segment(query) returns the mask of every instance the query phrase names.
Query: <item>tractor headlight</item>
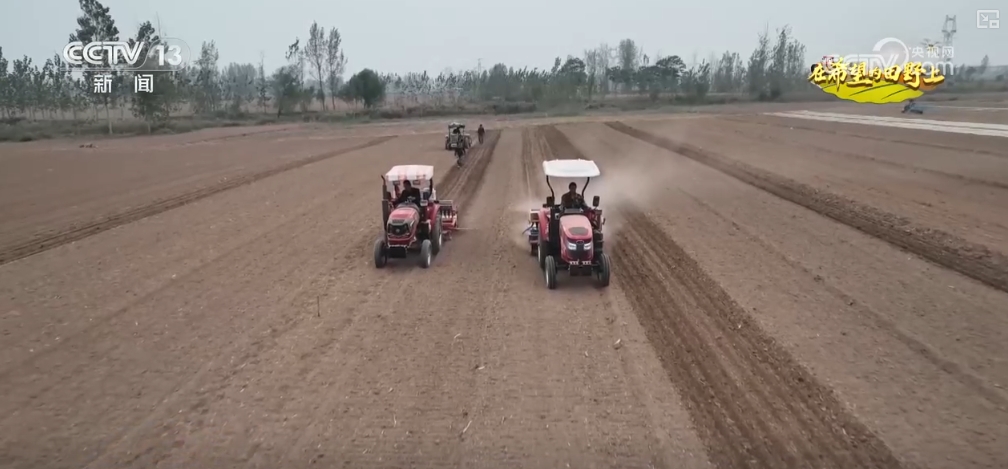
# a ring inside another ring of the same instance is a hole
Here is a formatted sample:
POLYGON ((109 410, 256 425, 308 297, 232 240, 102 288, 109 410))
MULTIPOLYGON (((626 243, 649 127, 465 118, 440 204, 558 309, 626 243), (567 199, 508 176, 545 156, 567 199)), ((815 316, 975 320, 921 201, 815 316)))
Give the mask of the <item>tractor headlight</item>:
POLYGON ((590 242, 586 242, 584 245, 584 249, 587 251, 591 251, 592 249, 592 243, 590 242))
POLYGON ((576 249, 577 247, 575 243, 571 242, 568 242, 567 245, 567 249, 571 251, 577 250, 576 249))

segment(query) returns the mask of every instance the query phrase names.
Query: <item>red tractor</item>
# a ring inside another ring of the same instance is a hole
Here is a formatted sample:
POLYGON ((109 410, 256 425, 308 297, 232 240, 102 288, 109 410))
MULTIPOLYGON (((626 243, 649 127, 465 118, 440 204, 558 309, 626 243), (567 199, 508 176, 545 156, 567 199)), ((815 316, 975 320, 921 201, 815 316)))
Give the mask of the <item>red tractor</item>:
POLYGON ((584 192, 592 177, 600 176, 600 170, 593 161, 577 159, 544 161, 543 168, 551 194, 541 208, 531 209, 529 216, 530 225, 527 231, 532 255, 538 255, 539 266, 543 269, 547 288, 556 289, 558 271, 565 270, 572 276, 595 276, 600 287, 608 287, 610 280, 610 260, 604 249, 602 227, 604 220, 599 204, 599 196, 594 196, 590 208, 583 203, 584 192), (556 204, 554 191, 550 183, 550 176, 557 178, 587 178, 580 195, 581 203, 568 207, 556 204))
POLYGON ((392 167, 382 178, 382 197, 383 233, 374 243, 374 260, 376 268, 383 268, 387 263, 389 258, 406 258, 409 252, 420 252, 419 265, 428 269, 434 256, 438 254, 445 239, 450 239, 452 233, 457 229, 458 211, 451 200, 438 200, 434 186, 434 167, 425 165, 402 165, 392 167), (402 192, 405 181, 409 181, 412 186, 420 191, 419 200, 410 199, 394 204, 402 192))

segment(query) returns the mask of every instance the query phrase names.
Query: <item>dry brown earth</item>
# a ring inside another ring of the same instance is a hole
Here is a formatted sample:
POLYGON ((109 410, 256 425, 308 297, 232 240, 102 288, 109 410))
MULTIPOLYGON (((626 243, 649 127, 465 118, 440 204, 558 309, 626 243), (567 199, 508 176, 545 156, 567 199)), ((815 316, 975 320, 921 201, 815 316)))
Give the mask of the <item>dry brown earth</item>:
POLYGON ((0 146, 0 405, 0 468, 376 467, 1001 468, 1008 466, 1008 206, 1008 152, 1002 140, 764 116, 784 106, 734 106, 703 114, 515 120, 500 121, 459 170, 442 147, 443 122, 426 121, 350 127, 297 126, 206 131, 180 136, 95 141, 92 149, 72 140, 0 146), (606 290, 562 275, 559 290, 548 291, 521 235, 527 211, 548 194, 540 161, 568 157, 593 158, 604 172, 587 190, 602 195, 615 282, 606 290), (425 271, 410 261, 375 270, 370 249, 379 232, 378 177, 388 166, 408 163, 435 164, 441 197, 459 201, 463 228, 425 271))

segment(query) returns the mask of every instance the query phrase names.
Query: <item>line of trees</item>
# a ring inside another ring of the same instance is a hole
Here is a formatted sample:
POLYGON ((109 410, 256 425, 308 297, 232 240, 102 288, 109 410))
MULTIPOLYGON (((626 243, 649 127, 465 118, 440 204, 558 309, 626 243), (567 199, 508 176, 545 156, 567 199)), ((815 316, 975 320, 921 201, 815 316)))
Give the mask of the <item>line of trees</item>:
POLYGON ((744 64, 738 52, 725 52, 719 59, 713 56, 699 62, 694 58, 688 67, 679 55, 649 57, 632 39, 624 39, 615 47, 605 44, 584 51, 580 58, 569 54, 564 60, 557 56, 551 69, 525 68, 518 69, 499 62, 486 71, 472 70, 455 73, 448 69, 435 77, 427 73, 389 74, 380 75, 389 96, 395 96, 395 105, 406 105, 432 99, 439 104, 447 102, 496 100, 553 103, 574 100, 592 100, 614 94, 640 94, 656 99, 664 95, 687 95, 701 98, 710 93, 748 93, 762 99, 776 98, 789 91, 807 88, 807 68, 804 60, 805 46, 792 37, 790 28, 786 26, 777 30, 774 45, 768 31, 759 35, 759 42, 748 63, 744 64))
MULTIPOLYGON (((687 65, 679 55, 650 56, 632 39, 623 39, 615 48, 604 43, 577 56, 557 57, 551 69, 515 68, 499 62, 487 70, 443 71, 435 77, 427 73, 388 74, 366 69, 343 81, 347 61, 338 28, 327 29, 313 22, 304 41, 297 37, 287 48, 285 64, 267 75, 261 55, 259 64, 219 64, 219 52, 214 41, 204 42, 191 63, 170 73, 154 73, 153 94, 132 92, 133 76, 158 67, 147 63, 144 71, 114 71, 112 93, 94 94, 91 83, 96 73, 81 65, 75 74, 64 67, 58 54, 39 65, 26 56, 8 63, 0 47, 0 114, 7 118, 43 119, 64 116, 94 120, 105 118, 112 133, 112 112, 125 116, 126 111, 150 124, 161 123, 185 109, 199 115, 237 114, 249 111, 285 113, 302 112, 319 103, 325 112, 343 102, 370 109, 381 105, 406 108, 414 106, 457 106, 464 103, 503 101, 547 106, 567 102, 590 101, 616 94, 646 96, 656 100, 664 96, 702 98, 710 93, 747 94, 760 99, 775 99, 788 92, 808 88, 804 45, 792 37, 790 27, 784 26, 773 37, 768 30, 758 36, 757 46, 746 63, 738 53, 729 51, 687 65)), ((122 39, 108 8, 96 0, 80 0, 81 14, 70 40, 88 42, 122 39)), ((126 39, 131 43, 142 42, 149 49, 163 42, 157 28, 148 20, 126 39)))

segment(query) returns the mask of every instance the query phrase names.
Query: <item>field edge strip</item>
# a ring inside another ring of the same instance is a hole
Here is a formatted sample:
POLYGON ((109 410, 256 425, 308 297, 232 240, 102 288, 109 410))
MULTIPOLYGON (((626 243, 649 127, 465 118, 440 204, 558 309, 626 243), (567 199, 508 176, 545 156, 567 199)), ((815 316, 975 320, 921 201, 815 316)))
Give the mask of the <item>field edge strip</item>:
MULTIPOLYGON (((792 122, 785 124, 763 119, 752 119, 752 116, 722 116, 721 119, 734 122, 762 125, 777 128, 791 128, 840 136, 856 137, 874 141, 945 150, 992 156, 1000 158, 1007 158, 1008 154, 984 149, 968 148, 963 148, 931 142, 926 142, 895 138, 888 138, 870 135, 860 134, 853 131, 847 131, 817 127, 809 125, 801 125, 802 119, 791 118, 792 122)), ((766 117, 777 117, 768 115, 766 117)), ((785 116, 780 119, 787 119, 785 116)))
MULTIPOLYGON (((825 152, 845 158, 862 162, 894 168, 901 170, 927 173, 934 176, 977 185, 1008 190, 1008 183, 990 180, 981 179, 961 174, 951 173, 922 166, 917 166, 879 158, 858 152, 852 152, 815 146, 816 152, 825 152)), ((787 126, 760 121, 752 121, 726 118, 722 120, 737 124, 741 124, 733 131, 746 139, 767 141, 777 144, 783 143, 782 139, 761 134, 748 133, 743 126, 759 126, 795 129, 812 132, 820 129, 797 126, 787 126)), ((886 141, 890 143, 900 143, 893 141, 886 141)), ((836 135, 842 134, 832 133, 836 135)))

